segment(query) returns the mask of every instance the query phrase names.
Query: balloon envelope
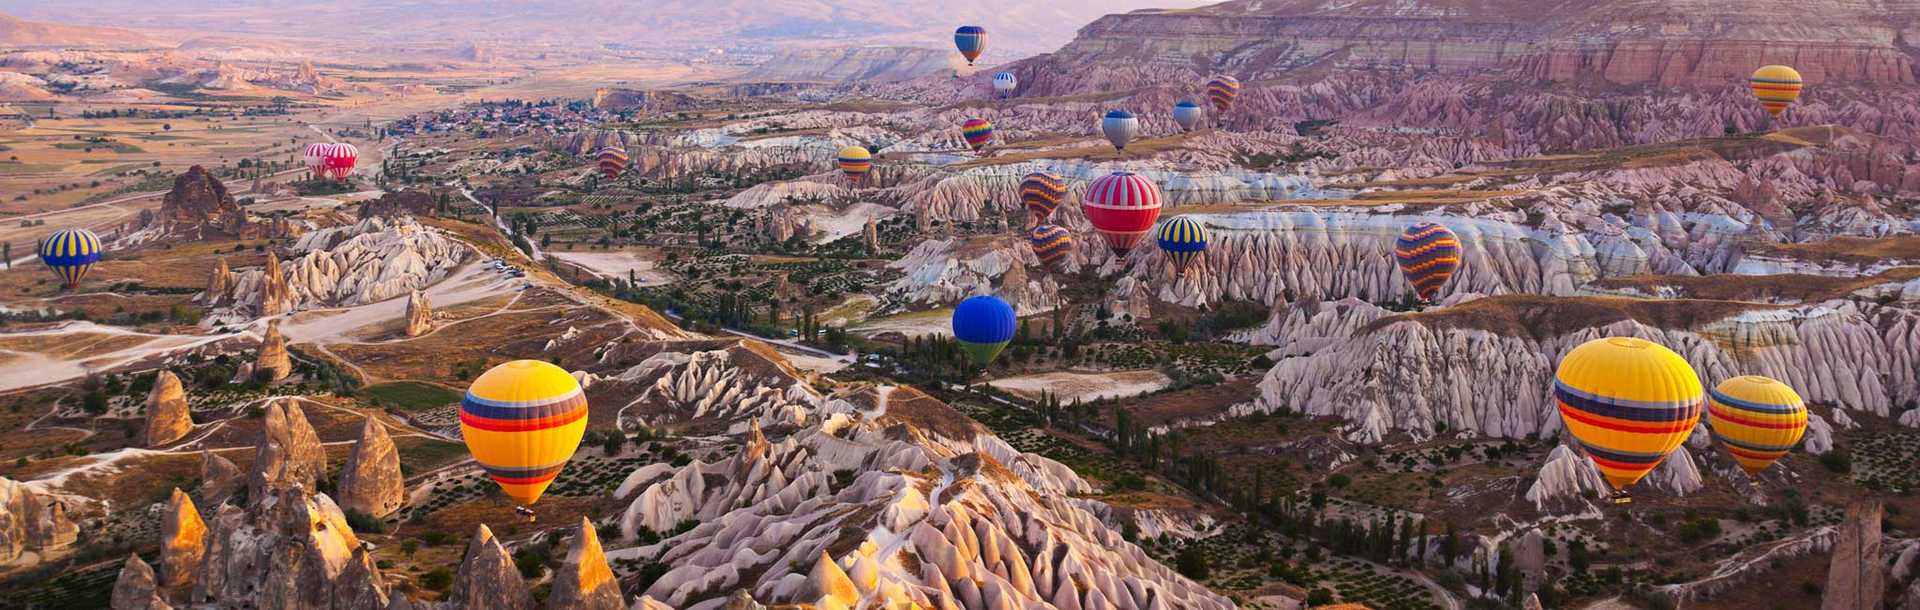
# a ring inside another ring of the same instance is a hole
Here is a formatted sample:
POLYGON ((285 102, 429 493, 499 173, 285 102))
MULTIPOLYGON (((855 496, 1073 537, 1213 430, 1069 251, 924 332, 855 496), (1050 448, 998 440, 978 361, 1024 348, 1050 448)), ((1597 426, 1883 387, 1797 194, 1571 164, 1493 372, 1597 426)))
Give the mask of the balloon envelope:
POLYGON ((315 178, 325 177, 344 182, 357 165, 357 149, 352 144, 328 142, 310 144, 303 150, 303 161, 315 178))
POLYGON ((1401 270, 1422 300, 1431 302, 1461 266, 1462 252, 1461 244, 1455 235, 1446 227, 1433 223, 1418 223, 1408 227, 1401 235, 1396 243, 1395 256, 1401 270))
POLYGON ((999 72, 994 75, 992 83, 995 93, 1004 98, 1012 95, 1018 86, 1018 80, 1015 74, 1011 72, 999 72))
POLYGON ((992 361, 1012 339, 1017 331, 1018 320, 1012 307, 998 296, 982 295, 968 298, 957 306, 952 317, 953 331, 962 348, 976 365, 984 366, 992 361))
POLYGON ((609 179, 617 179, 626 168, 629 158, 625 150, 615 146, 611 146, 601 149, 596 155, 597 168, 609 179))
POLYGON ((62 280, 62 285, 67 288, 75 288, 102 256, 103 248, 98 236, 86 229, 71 228, 57 231, 40 242, 37 253, 42 262, 62 280))
POLYGON ((1185 131, 1190 131, 1199 125, 1204 118, 1206 112, 1197 104, 1188 100, 1182 100, 1173 109, 1173 117, 1176 123, 1185 131))
POLYGON ((1801 76, 1794 68, 1782 65, 1768 65, 1758 69, 1750 77, 1750 88, 1763 107, 1770 115, 1778 116, 1797 100, 1803 88, 1801 76))
POLYGON ((1105 137, 1119 150, 1124 150, 1125 146, 1139 134, 1139 124, 1137 118, 1131 113, 1124 110, 1112 110, 1102 118, 1102 130, 1105 137))
POLYGON ((1187 216, 1177 216, 1161 224, 1157 237, 1157 242, 1159 246, 1175 264, 1177 271, 1183 273, 1193 261, 1203 254, 1207 246, 1207 233, 1203 225, 1187 216))
POLYGON ((979 152, 992 142, 995 130, 991 122, 982 118, 972 118, 964 122, 962 126, 962 134, 965 140, 974 151, 979 152))
POLYGON ((1024 176, 1020 186, 1021 200, 1034 219, 1034 223, 1045 223, 1063 199, 1067 191, 1066 183, 1059 177, 1049 173, 1037 172, 1024 176))
POLYGON ((839 168, 851 179, 861 178, 871 170, 872 162, 872 155, 864 146, 846 146, 837 153, 836 162, 839 168))
POLYGON ((985 29, 979 26, 968 25, 957 28, 954 35, 955 46, 970 65, 984 52, 987 42, 987 33, 985 29))
POLYGON ((491 368, 472 383, 459 410, 462 439, 477 462, 507 495, 523 506, 536 502, 574 454, 587 426, 588 405, 577 379, 559 366, 536 360, 515 360, 491 368))
POLYGON ((1767 377, 1749 375, 1725 380, 1709 392, 1708 422, 1713 436, 1748 473, 1757 475, 1793 449, 1800 441, 1807 427, 1808 413, 1803 400, 1792 388, 1781 382, 1767 377))
POLYGON ((1035 226, 1029 235, 1031 248, 1044 267, 1053 271, 1059 271, 1072 252, 1073 244, 1070 232, 1066 228, 1054 225, 1041 224, 1035 226))
POLYGON ((1151 231, 1162 209, 1162 199, 1156 185, 1150 180, 1129 172, 1117 172, 1097 179, 1089 185, 1082 207, 1086 217, 1115 254, 1124 255, 1151 231))
POLYGON ((1642 339, 1626 337, 1612 337, 1590 340, 1569 352, 1559 363, 1553 392, 1563 423, 1615 490, 1623 490, 1644 477, 1687 439, 1700 417, 1706 399, 1697 375, 1685 360, 1666 347, 1642 339))
POLYGON ((1232 76, 1220 75, 1211 79, 1207 85, 1207 97, 1217 111, 1224 113, 1229 110, 1240 89, 1240 82, 1232 76))

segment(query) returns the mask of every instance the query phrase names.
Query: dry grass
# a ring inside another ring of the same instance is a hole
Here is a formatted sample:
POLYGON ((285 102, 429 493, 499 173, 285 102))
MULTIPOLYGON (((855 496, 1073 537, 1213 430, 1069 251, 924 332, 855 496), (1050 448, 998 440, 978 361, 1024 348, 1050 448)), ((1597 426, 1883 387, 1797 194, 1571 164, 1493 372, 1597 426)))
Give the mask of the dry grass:
POLYGON ((1839 237, 1819 242, 1787 244, 1758 244, 1747 246, 1750 253, 1766 256, 1772 256, 1819 263, 1840 263, 1865 266, 1888 261, 1920 261, 1920 235, 1901 235, 1883 238, 1839 237))
POLYGON ((1505 336, 1549 338, 1630 319, 1655 327, 1691 329, 1749 310, 1779 308, 1771 305, 1719 300, 1659 300, 1612 297, 1553 297, 1533 295, 1501 295, 1476 300, 1460 305, 1386 317, 1359 329, 1361 334, 1370 333, 1399 322, 1412 322, 1439 329, 1466 329, 1481 330, 1505 336))
POLYGON ((1920 277, 1920 267, 1900 267, 1867 277, 1845 277, 1799 274, 1740 276, 1717 275, 1709 276, 1647 275, 1607 278, 1594 282, 1593 287, 1608 289, 1638 289, 1650 293, 1663 287, 1678 290, 1685 298, 1734 301, 1765 301, 1773 299, 1806 303, 1846 297, 1856 291, 1876 285, 1909 281, 1920 277))

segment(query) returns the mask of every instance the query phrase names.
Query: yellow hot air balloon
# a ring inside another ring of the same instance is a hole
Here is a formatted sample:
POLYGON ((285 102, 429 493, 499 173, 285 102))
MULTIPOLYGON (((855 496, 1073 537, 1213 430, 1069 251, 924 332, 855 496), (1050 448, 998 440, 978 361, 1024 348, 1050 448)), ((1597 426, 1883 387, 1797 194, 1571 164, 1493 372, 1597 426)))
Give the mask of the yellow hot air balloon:
POLYGON ((1781 382, 1767 377, 1749 375, 1726 380, 1711 391, 1708 419, 1714 437, 1748 473, 1757 474, 1788 453, 1801 439, 1807 426, 1808 416, 1804 401, 1792 388, 1781 382))
POLYGON ((1671 349, 1642 339, 1626 337, 1611 337, 1588 341, 1569 352, 1560 362, 1553 393, 1564 424, 1611 485, 1619 492, 1643 478, 1686 440, 1700 417, 1705 401, 1702 385, 1692 367, 1671 349))
POLYGON ((491 368, 472 383, 460 408, 460 427, 465 444, 478 463, 508 496, 523 506, 534 504, 576 451, 587 425, 588 405, 577 379, 559 366, 535 360, 515 360, 491 368))
POLYGON ((1803 88, 1801 76, 1794 68, 1782 65, 1768 65, 1758 69, 1750 76, 1750 88, 1763 107, 1770 115, 1778 116, 1797 100, 1803 88))

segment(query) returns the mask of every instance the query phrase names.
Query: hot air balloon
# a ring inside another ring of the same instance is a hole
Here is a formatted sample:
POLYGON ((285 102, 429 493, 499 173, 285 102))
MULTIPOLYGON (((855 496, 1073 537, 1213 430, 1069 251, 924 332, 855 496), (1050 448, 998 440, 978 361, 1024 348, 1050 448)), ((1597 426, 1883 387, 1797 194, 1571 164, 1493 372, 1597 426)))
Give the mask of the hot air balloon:
POLYGON ((1205 252, 1207 245, 1207 233, 1203 225, 1186 216, 1179 216, 1162 223, 1158 231, 1157 240, 1159 246, 1173 262, 1178 273, 1184 274, 1190 264, 1205 252))
POLYGON ((1123 110, 1114 110, 1107 113, 1102 120, 1102 130, 1106 138, 1119 150, 1124 151, 1126 145, 1138 135, 1140 129, 1138 119, 1130 112, 1123 110))
POLYGON ((1116 256, 1126 254, 1152 229, 1162 207, 1161 196, 1155 184, 1142 176, 1122 171, 1096 179, 1089 186, 1083 202, 1083 213, 1116 256))
POLYGON ((1422 300, 1431 302, 1439 295, 1440 291, 1461 265, 1462 248, 1458 239, 1450 230, 1438 224, 1422 222, 1408 227, 1400 236, 1396 244, 1395 255, 1401 270, 1422 300))
POLYGON ((610 180, 617 179, 626 168, 629 160, 628 154, 623 148, 616 146, 608 146, 601 149, 596 155, 597 168, 610 180))
POLYGON ((1782 65, 1768 65, 1760 68, 1753 73, 1749 80, 1751 90, 1762 106, 1771 115, 1777 117, 1798 99, 1803 87, 1801 76, 1794 68, 1782 65))
POLYGON ((863 146, 854 145, 845 147, 838 152, 836 160, 839 168, 851 180, 857 181, 864 177, 872 168, 872 154, 863 146))
POLYGON ((1000 72, 993 75, 992 85, 996 94, 1003 98, 1012 96, 1018 85, 1018 80, 1015 74, 1011 72, 1000 72))
POLYGON ((61 278, 63 287, 70 289, 75 288, 101 257, 103 249, 100 239, 91 231, 84 229, 62 229, 50 235, 39 243, 37 254, 43 263, 61 278))
POLYGON ((1045 172, 1036 172, 1023 177, 1020 187, 1021 201, 1033 216, 1035 224, 1046 223, 1066 193, 1066 183, 1059 177, 1045 172))
POLYGON ((354 169, 357 162, 357 149, 350 144, 342 143, 313 143, 304 148, 303 159, 313 178, 327 177, 344 182, 354 169))
POLYGON ((970 118, 962 124, 962 135, 969 146, 977 153, 981 151, 992 142, 995 130, 991 122, 982 118, 970 118))
POLYGON ((1569 352, 1559 363, 1553 392, 1564 425, 1617 492, 1616 501, 1625 502, 1624 489, 1643 478, 1687 439, 1699 418, 1706 402, 1698 375, 1684 359, 1666 347, 1639 338, 1611 337, 1588 341, 1569 352))
POLYGON ((1176 123, 1185 131, 1191 131, 1204 119, 1205 111, 1197 104, 1189 100, 1183 100, 1176 104, 1173 110, 1173 117, 1176 123))
POLYGON ((952 327, 957 341, 975 364, 984 367, 1002 351, 1015 335, 1018 327, 1018 320, 1012 307, 998 296, 981 295, 968 298, 957 306, 952 317, 952 327))
POLYGON ((1040 224, 1035 226, 1029 234, 1030 244, 1035 255, 1048 270, 1059 271, 1061 266, 1071 253, 1073 248, 1073 241, 1070 233, 1066 228, 1054 225, 1040 224))
POLYGON ((1232 76, 1220 75, 1215 77, 1206 84, 1207 96, 1211 104, 1219 113, 1223 114, 1229 110, 1240 89, 1240 82, 1232 76))
POLYGON ((578 381, 561 367, 537 360, 516 360, 493 367, 473 381, 460 407, 460 429, 467 448, 486 473, 517 503, 523 506, 534 504, 576 451, 587 425, 588 404, 578 381))
POLYGON ((1750 375, 1728 379, 1709 392, 1708 420, 1713 436, 1749 474, 1758 474, 1794 448, 1803 436, 1808 422, 1807 410, 1802 399, 1792 388, 1781 382, 1767 377, 1750 375))
POLYGON ((984 52, 987 42, 987 32, 983 27, 970 25, 957 28, 954 35, 955 44, 961 55, 967 59, 969 65, 973 65, 974 61, 984 52))

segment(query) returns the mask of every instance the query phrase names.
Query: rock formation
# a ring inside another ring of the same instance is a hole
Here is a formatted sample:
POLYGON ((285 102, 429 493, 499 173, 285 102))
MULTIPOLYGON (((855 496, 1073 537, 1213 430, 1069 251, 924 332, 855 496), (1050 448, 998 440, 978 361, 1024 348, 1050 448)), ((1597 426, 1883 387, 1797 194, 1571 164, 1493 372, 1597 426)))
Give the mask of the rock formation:
POLYGON ((157 582, 162 589, 171 589, 191 585, 197 576, 206 548, 207 527, 191 498, 175 487, 162 515, 161 532, 161 551, 157 582))
POLYGON ((409 293, 405 314, 406 322, 404 334, 409 337, 417 337, 425 334, 431 330, 433 314, 430 304, 426 295, 418 289, 409 293))
POLYGON ((877 255, 880 251, 880 247, 877 217, 869 217, 863 228, 863 241, 867 249, 868 255, 877 255))
POLYGON ((1881 528, 1884 510, 1880 500, 1861 500, 1849 506, 1845 519, 1838 527, 1838 536, 1833 548, 1826 584, 1823 590, 1821 610, 1850 610, 1862 608, 1879 608, 1884 591, 1885 565, 1882 556, 1881 528))
POLYGON ((385 584, 338 507, 325 494, 312 494, 297 486, 267 491, 246 509, 230 504, 221 506, 210 527, 207 552, 193 596, 197 603, 215 609, 270 608, 309 610, 351 610, 384 608, 386 604, 385 584))
POLYGON ((250 503, 262 501, 276 491, 296 487, 309 490, 316 489, 316 483, 327 471, 325 450, 295 398, 270 402, 266 409, 261 437, 255 447, 255 459, 248 479, 248 497, 250 503))
POLYGON ((222 183, 203 167, 196 165, 175 178, 174 186, 164 197, 158 213, 148 224, 174 236, 194 239, 225 238, 249 238, 254 227, 248 223, 246 215, 222 183))
POLYGON ((260 316, 317 306, 346 306, 372 303, 400 297, 440 281, 470 257, 471 248, 464 243, 422 225, 410 216, 390 219, 376 215, 352 224, 315 230, 301 235, 290 249, 296 256, 283 263, 271 257, 266 268, 243 271, 236 276, 227 302, 253 304, 260 316))
POLYGON ((27 484, 0 477, 0 565, 12 562, 27 552, 43 553, 72 544, 78 538, 78 527, 68 518, 66 506, 63 501, 35 490, 27 484))
POLYGON ((110 601, 110 609, 115 610, 172 610, 160 594, 153 569, 136 554, 129 554, 113 586, 110 601))
POLYGON ((748 81, 781 82, 858 82, 867 83, 905 80, 933 74, 951 72, 951 54, 942 49, 919 47, 866 45, 860 46, 794 49, 782 53, 771 61, 762 63, 741 78, 748 81))
POLYGON ((220 257, 209 277, 207 286, 202 296, 202 303, 210 307, 219 305, 229 292, 233 279, 233 275, 224 257, 220 257))
POLYGON ((384 425, 369 417, 364 420, 360 434, 341 471, 337 487, 340 505, 344 510, 357 511, 375 517, 384 517, 399 509, 405 501, 405 482, 400 467, 399 454, 384 425))
POLYGON ((583 517, 575 532, 564 560, 555 573, 545 606, 549 610, 626 610, 627 606, 622 596, 618 580, 609 567, 596 531, 591 521, 583 517))
POLYGON ((172 371, 162 370, 157 373, 156 378, 146 403, 146 421, 144 437, 146 446, 155 447, 171 443, 185 436, 192 430, 193 424, 187 398, 179 378, 172 371))
POLYGON ((448 605, 449 610, 531 610, 534 605, 529 589, 517 569, 511 557, 485 524, 478 525, 456 575, 448 605))
POLYGON ((423 191, 394 191, 385 194, 378 198, 363 203, 357 216, 361 219, 380 217, 391 220, 404 216, 416 216, 425 217, 435 215, 437 208, 434 195, 423 191))
POLYGON ((210 451, 204 449, 201 453, 202 463, 200 474, 201 483, 197 491, 208 515, 248 482, 239 469, 233 462, 210 451))
POLYGON ((261 381, 274 382, 282 380, 291 375, 292 363, 285 339, 279 328, 280 320, 274 319, 269 321, 253 367, 255 378, 261 381))
POLYGON ((275 316, 289 312, 294 308, 294 299, 288 287, 286 274, 282 270, 282 266, 276 252, 269 251, 265 264, 260 274, 259 287, 255 295, 256 312, 261 316, 275 316))

